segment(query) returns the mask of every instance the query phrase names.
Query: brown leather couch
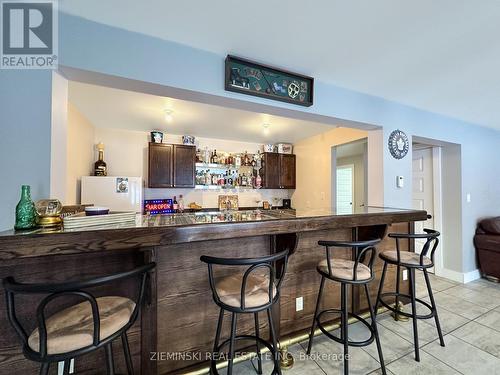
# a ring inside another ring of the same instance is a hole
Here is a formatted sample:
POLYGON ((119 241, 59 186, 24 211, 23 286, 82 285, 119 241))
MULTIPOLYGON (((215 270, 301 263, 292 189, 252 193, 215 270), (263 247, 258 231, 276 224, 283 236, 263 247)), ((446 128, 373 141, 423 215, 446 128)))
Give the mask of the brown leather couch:
POLYGON ((500 281, 500 217, 493 218, 484 219, 478 224, 474 238, 474 243, 476 250, 480 271, 481 269, 482 276, 494 281, 500 281))

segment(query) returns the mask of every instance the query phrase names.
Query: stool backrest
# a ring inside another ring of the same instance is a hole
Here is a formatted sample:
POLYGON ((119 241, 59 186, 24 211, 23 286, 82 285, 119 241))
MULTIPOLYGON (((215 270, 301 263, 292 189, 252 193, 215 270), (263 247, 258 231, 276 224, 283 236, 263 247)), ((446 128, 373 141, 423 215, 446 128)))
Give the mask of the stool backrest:
POLYGON ((403 239, 413 240, 416 239, 427 239, 421 251, 420 256, 420 265, 424 266, 424 257, 429 257, 433 263, 434 261, 434 254, 438 246, 440 233, 438 231, 430 229, 422 229, 426 233, 418 234, 396 233, 391 233, 387 235, 390 237, 396 239, 397 261, 400 262, 400 240, 403 239))
POLYGON ((287 250, 268 256, 253 258, 222 258, 207 256, 201 256, 200 260, 208 265, 209 282, 213 295, 214 300, 218 305, 223 304, 217 290, 213 267, 216 265, 223 266, 238 266, 246 269, 243 273, 240 298, 241 302, 240 307, 236 310, 242 312, 256 310, 261 310, 270 307, 275 299, 279 298, 280 288, 286 272, 289 251, 287 250), (247 287, 247 281, 249 277, 254 271, 262 269, 267 270, 268 280, 268 286, 267 287, 269 299, 267 303, 250 309, 245 306, 245 299, 247 287))
MULTIPOLYGON (((156 265, 155 263, 150 263, 129 271, 99 277, 85 280, 61 283, 20 283, 15 281, 13 277, 8 277, 3 280, 3 286, 6 292, 7 308, 7 313, 9 321, 20 338, 25 349, 30 350, 28 343, 28 336, 25 328, 20 322, 16 313, 16 306, 15 295, 46 295, 37 306, 36 311, 36 319, 39 336, 39 356, 42 360, 51 356, 47 354, 47 335, 45 309, 49 303, 56 299, 71 296, 76 296, 90 304, 92 312, 93 334, 93 343, 91 348, 99 346, 101 342, 100 337, 100 318, 98 305, 95 296, 87 290, 132 278, 136 278, 140 279, 138 291, 135 298, 135 307, 128 322, 119 332, 121 333, 127 329, 134 323, 136 319, 145 294, 146 281, 149 273, 156 265)), ((75 355, 88 351, 89 347, 75 351, 75 355)))
POLYGON ((373 265, 376 253, 376 245, 382 240, 378 239, 372 239, 374 240, 360 241, 318 241, 318 245, 326 247, 326 256, 328 271, 331 277, 333 274, 333 269, 330 248, 351 248, 354 252, 354 258, 355 256, 353 271, 352 281, 357 282, 358 267, 361 262, 363 265, 367 255, 371 255, 366 265, 370 268, 370 279, 374 277, 373 269, 373 265))

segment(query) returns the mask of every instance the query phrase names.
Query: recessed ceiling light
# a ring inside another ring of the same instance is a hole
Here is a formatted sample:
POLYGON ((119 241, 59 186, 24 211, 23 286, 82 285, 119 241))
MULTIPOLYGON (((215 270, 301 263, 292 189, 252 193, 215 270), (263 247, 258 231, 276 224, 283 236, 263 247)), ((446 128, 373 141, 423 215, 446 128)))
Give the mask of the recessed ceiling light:
POLYGON ((171 123, 173 120, 173 110, 169 109, 167 109, 164 111, 165 115, 165 120, 167 123, 171 123))

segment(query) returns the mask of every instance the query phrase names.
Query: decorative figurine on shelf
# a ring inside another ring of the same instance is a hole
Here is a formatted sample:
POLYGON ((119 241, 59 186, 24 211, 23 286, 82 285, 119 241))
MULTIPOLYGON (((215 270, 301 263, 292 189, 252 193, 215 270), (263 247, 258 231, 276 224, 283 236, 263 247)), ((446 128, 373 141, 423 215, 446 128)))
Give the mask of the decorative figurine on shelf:
POLYGON ((33 229, 36 225, 36 215, 35 205, 31 198, 30 189, 30 185, 22 185, 21 196, 20 200, 16 207, 16 216, 15 229, 18 230, 33 229))

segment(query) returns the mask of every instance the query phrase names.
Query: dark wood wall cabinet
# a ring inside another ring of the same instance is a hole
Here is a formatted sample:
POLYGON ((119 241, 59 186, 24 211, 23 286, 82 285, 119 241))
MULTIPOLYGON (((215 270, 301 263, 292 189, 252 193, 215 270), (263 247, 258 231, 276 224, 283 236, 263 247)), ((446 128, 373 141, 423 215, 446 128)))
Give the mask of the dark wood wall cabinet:
POLYGON ((263 182, 262 184, 263 188, 272 189, 295 189, 296 185, 296 157, 292 154, 283 154, 267 152, 263 154, 262 165, 260 172, 263 182))
POLYGON ((195 146, 157 143, 149 143, 148 181, 149 188, 187 188, 195 186, 195 163, 196 151, 195 146))

